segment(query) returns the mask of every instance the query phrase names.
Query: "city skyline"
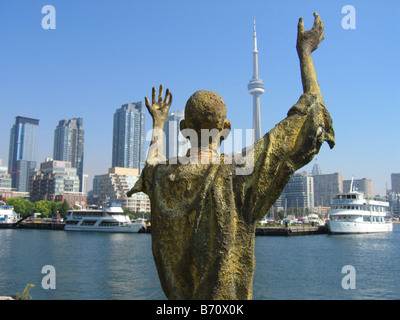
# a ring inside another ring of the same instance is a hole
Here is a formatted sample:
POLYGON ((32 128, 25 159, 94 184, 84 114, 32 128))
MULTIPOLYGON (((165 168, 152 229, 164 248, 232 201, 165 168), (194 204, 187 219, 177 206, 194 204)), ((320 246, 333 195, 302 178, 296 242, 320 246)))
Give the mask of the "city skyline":
MULTIPOLYGON (((71 1, 67 4, 57 0, 51 1, 57 12, 56 30, 44 30, 41 26, 41 5, 23 0, 17 4, 11 1, 1 2, 0 35, 7 46, 0 54, 1 61, 8 61, 3 67, 1 87, 2 104, 0 158, 7 164, 9 131, 16 115, 40 119, 37 164, 52 155, 52 132, 59 119, 81 117, 85 119, 85 166, 90 177, 107 171, 111 164, 112 118, 115 107, 129 101, 138 101, 151 94, 151 87, 161 83, 172 91, 175 98, 170 111, 184 108, 186 101, 192 93, 200 89, 213 90, 220 94, 227 104, 227 117, 232 123, 232 128, 247 129, 252 127, 252 100, 247 91, 249 72, 252 66, 253 31, 253 16, 257 18, 258 43, 260 60, 259 69, 268 90, 261 103, 261 121, 264 134, 285 117, 288 110, 297 100, 302 90, 295 44, 298 18, 303 17, 307 30, 312 24, 314 11, 318 12, 325 24, 325 39, 313 56, 325 103, 333 118, 337 144, 332 151, 325 144, 317 157, 324 173, 341 172, 346 181, 352 177, 373 179, 375 193, 383 194, 391 182, 391 173, 400 172, 398 164, 399 152, 395 142, 399 132, 398 126, 399 76, 400 68, 398 60, 399 44, 394 41, 393 32, 397 35, 396 14, 400 8, 399 2, 355 1, 351 4, 356 8, 356 29, 347 30, 342 26, 344 2, 292 1, 285 3, 257 1, 231 3, 228 16, 223 1, 194 1, 189 4, 173 1, 166 4, 150 1, 145 3, 104 1, 100 3, 71 1), (149 26, 146 22, 150 15, 155 22, 149 26)), ((146 111, 146 128, 151 129, 151 118, 146 111)), ((312 164, 300 170, 311 171, 312 164)))
MULTIPOLYGON (((178 133, 177 128, 179 124, 180 120, 184 119, 183 110, 175 110, 177 111, 170 112, 164 129, 164 133, 167 139, 166 143, 166 150, 164 151, 168 159, 168 149, 175 154, 170 156, 181 156, 186 153, 182 151, 182 147, 186 150, 188 146, 189 140, 187 140, 185 144, 181 140, 182 136, 177 138, 176 134, 178 133), (174 132, 170 134, 168 129, 173 129, 174 132), (174 141, 172 142, 167 140, 172 137, 174 141), (173 122, 172 126, 171 127, 170 122, 173 122)), ((304 167, 297 171, 296 176, 302 176, 305 172, 308 176, 329 175, 333 175, 337 174, 341 175, 341 173, 336 171, 328 173, 323 173, 321 168, 318 162, 318 158, 316 156, 311 163, 312 167, 308 166, 304 167), (305 171, 305 168, 310 169, 305 171)), ((79 127, 82 126, 83 118, 74 118, 69 120, 60 120, 58 125, 55 131, 54 138, 54 142, 53 157, 60 154, 61 151, 57 152, 56 149, 56 145, 60 144, 59 139, 60 141, 60 129, 71 124, 71 120, 76 122, 74 125, 79 127), (58 131, 59 135, 56 135, 58 131)), ((398 177, 400 173, 394 173, 396 172, 390 174, 391 178, 390 182, 386 184, 386 190, 398 193, 398 177), (396 190, 393 190, 394 187, 396 190)), ((24 125, 27 121, 30 125, 33 120, 37 127, 40 119, 33 119, 17 116, 16 119, 16 124, 12 127, 12 132, 18 127, 18 123, 22 122, 24 125)), ((114 115, 114 119, 117 112, 123 110, 128 109, 129 106, 134 109, 136 108, 136 103, 131 104, 124 104, 114 115)), ((55 158, 53 159, 55 160, 68 161, 71 165, 79 170, 74 164, 70 155, 68 159, 61 158, 64 156, 58 156, 59 159, 55 158)), ((373 188, 372 184, 374 180, 364 177, 357 177, 356 181, 357 180, 369 180, 371 184, 371 189, 373 188)), ((117 166, 112 165, 108 170, 118 168, 130 168, 128 167, 121 166, 115 165, 117 166)), ((379 194, 383 194, 385 193, 373 192, 369 192, 368 195, 379 194)), ((343 182, 347 182, 347 185, 350 185, 350 179, 346 180, 342 178, 343 182)), ((50 158, 44 160, 44 162, 54 160, 50 158)), ((12 141, 13 132, 11 133, 10 141, 12 141)), ((81 163, 78 158, 79 166, 83 167, 81 163)), ((81 161, 83 161, 83 149, 81 153, 82 157, 81 161)), ((103 173, 97 173, 93 178, 98 175, 100 175, 103 173)), ((125 117, 132 118, 132 114, 125 117)), ((82 128, 82 134, 84 137, 84 131, 82 128)), ((81 176, 78 171, 77 173, 80 178, 81 176)), ((65 154, 69 155, 69 151, 65 154)), ((135 122, 133 119, 131 123, 135 122)), ((68 136, 72 134, 66 134, 68 136)), ((39 169, 41 165, 37 168, 39 169)))

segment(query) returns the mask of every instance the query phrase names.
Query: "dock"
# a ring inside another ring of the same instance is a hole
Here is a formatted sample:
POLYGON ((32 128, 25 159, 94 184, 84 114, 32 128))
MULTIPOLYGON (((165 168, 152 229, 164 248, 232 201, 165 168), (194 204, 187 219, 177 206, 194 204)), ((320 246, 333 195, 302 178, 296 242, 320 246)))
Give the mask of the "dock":
POLYGON ((32 222, 24 222, 20 224, 18 228, 21 229, 37 229, 56 230, 64 230, 65 224, 66 223, 46 222, 42 222, 38 223, 32 222))
POLYGON ((41 223, 33 222, 22 222, 20 223, 1 223, 0 225, 0 229, 40 229, 45 230, 43 229, 50 230, 64 230, 65 223, 42 222, 41 223))
POLYGON ((293 226, 283 227, 285 226, 279 227, 260 227, 256 228, 256 236, 297 236, 308 235, 327 234, 329 229, 324 225, 322 226, 293 226))
MULTIPOLYGON (((296 236, 311 235, 324 234, 328 234, 328 230, 325 225, 321 226, 311 226, 306 225, 302 226, 292 226, 284 227, 286 226, 278 227, 257 227, 255 231, 255 236, 296 236)), ((139 230, 139 233, 151 233, 151 225, 146 225, 139 230)))
MULTIPOLYGON (((267 227, 257 227, 255 230, 255 236, 297 236, 310 235, 327 234, 328 230, 325 225, 321 226, 311 226, 306 225, 302 226, 295 226, 267 227)), ((20 221, 16 223, 0 223, 0 229, 29 229, 64 230, 65 223, 48 222, 38 222, 20 221)), ((146 225, 141 228, 137 233, 151 233, 151 225, 146 225)))

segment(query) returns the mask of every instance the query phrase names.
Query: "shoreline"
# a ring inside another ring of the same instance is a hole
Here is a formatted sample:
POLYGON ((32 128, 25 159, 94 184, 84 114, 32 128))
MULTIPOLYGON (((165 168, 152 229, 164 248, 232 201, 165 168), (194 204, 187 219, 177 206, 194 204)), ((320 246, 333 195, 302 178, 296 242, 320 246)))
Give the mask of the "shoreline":
MULTIPOLYGON (((255 228, 255 232, 256 236, 291 236, 306 235, 327 234, 329 233, 326 225, 320 225, 316 226, 308 225, 299 225, 297 226, 267 226, 263 227, 259 226, 255 228)), ((28 222, 24 222, 20 223, 0 223, 0 229, 27 229, 34 230, 32 229, 47 230, 64 231, 65 223, 42 222, 38 223, 28 222)), ((151 234, 151 226, 146 226, 138 231, 138 233, 144 233, 151 234)), ((392 221, 393 224, 400 224, 400 221, 392 221)))

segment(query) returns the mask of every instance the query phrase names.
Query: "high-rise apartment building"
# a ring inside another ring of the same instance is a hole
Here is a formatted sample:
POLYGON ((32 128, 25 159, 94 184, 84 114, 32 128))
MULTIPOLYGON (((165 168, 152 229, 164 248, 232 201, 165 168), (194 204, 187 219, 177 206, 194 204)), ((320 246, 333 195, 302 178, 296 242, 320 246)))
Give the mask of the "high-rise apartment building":
POLYGON ((166 159, 185 156, 187 151, 189 147, 189 140, 185 138, 182 134, 180 130, 180 121, 184 119, 184 110, 179 110, 170 113, 168 117, 164 127, 165 139, 166 143, 165 146, 166 150, 164 150, 166 159))
POLYGON ((392 213, 395 217, 400 218, 400 194, 392 192, 387 195, 388 197, 388 201, 389 201, 392 213))
POLYGON ((110 168, 108 174, 101 175, 97 176, 99 203, 105 203, 109 201, 113 201, 120 202, 122 207, 130 209, 132 211, 137 212, 150 213, 150 200, 148 196, 142 192, 136 193, 131 197, 127 197, 126 193, 131 189, 139 178, 140 177, 138 169, 114 167, 115 168, 110 168))
POLYGON ((24 192, 14 191, 16 190, 12 188, 12 181, 11 176, 8 172, 8 166, 2 164, 2 159, 0 159, 0 202, 9 198, 18 197, 22 197, 26 199, 30 198, 29 197, 29 193, 28 192, 24 192))
POLYGON ((99 195, 98 184, 99 179, 99 175, 95 175, 93 179, 92 188, 93 195, 99 195))
POLYGON ((367 196, 373 196, 373 184, 371 179, 363 178, 362 179, 344 180, 343 183, 343 192, 350 192, 351 184, 353 180, 353 187, 352 185, 353 190, 358 191, 363 193, 367 196))
POLYGON ((392 192, 396 194, 400 194, 400 173, 392 173, 391 176, 391 186, 392 192))
POLYGON ((120 109, 117 109, 114 115, 113 126, 112 162, 112 167, 134 168, 139 170, 139 172, 143 169, 145 161, 145 110, 143 102, 123 104, 120 109))
POLYGON ((74 118, 67 120, 60 120, 58 125, 55 130, 53 156, 54 160, 57 160, 70 162, 72 167, 77 169, 77 174, 79 177, 80 182, 79 191, 83 192, 84 185, 83 176, 83 168, 84 146, 84 137, 83 122, 82 118, 74 118))
POLYGON ((79 202, 83 201, 82 205, 86 203, 86 198, 79 191, 80 181, 77 173, 77 169, 72 166, 71 162, 54 160, 49 158, 47 158, 45 162, 41 163, 40 169, 30 176, 29 191, 31 200, 35 202, 41 200, 55 200, 55 195, 82 196, 79 202))
POLYGON ((321 174, 313 175, 314 183, 314 207, 329 207, 331 204, 333 196, 343 192, 343 176, 339 173, 334 173, 332 174, 321 174))
POLYGON ((37 143, 39 120, 25 117, 17 116, 16 121, 11 130, 10 135, 8 170, 12 180, 12 188, 14 188, 18 191, 24 192, 28 192, 29 174, 36 166, 36 155, 37 143))
POLYGON ((2 165, 2 159, 0 159, 0 189, 3 190, 11 191, 11 184, 12 186, 11 176, 8 172, 8 167, 2 165))
POLYGON ((314 206, 314 188, 313 177, 307 174, 303 173, 295 173, 291 178, 288 183, 285 187, 283 192, 286 203, 288 208, 307 208, 312 210, 314 206))

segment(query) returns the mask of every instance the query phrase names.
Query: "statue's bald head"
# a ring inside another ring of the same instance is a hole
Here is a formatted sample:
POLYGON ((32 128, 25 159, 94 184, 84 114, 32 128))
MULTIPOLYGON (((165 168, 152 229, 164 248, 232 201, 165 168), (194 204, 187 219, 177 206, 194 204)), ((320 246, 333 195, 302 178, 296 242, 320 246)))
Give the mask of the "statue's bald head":
POLYGON ((194 93, 187 101, 185 109, 185 119, 180 123, 181 130, 186 129, 192 129, 199 133, 201 129, 218 129, 220 132, 224 129, 230 129, 230 122, 226 120, 226 106, 221 96, 216 93, 211 91, 202 90, 194 93))

